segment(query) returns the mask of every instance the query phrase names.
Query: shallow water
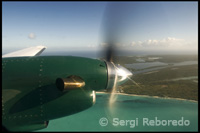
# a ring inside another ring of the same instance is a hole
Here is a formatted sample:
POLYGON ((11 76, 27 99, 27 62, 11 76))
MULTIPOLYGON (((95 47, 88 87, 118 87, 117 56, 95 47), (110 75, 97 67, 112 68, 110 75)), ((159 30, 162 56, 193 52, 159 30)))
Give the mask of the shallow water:
POLYGON ((126 64, 124 65, 128 68, 139 69, 145 69, 150 67, 159 66, 164 66, 169 65, 167 63, 157 62, 146 62, 144 63, 140 63, 126 64))
POLYGON ((175 63, 174 62, 174 66, 178 66, 191 65, 198 64, 198 61, 183 61, 185 62, 175 63))
POLYGON ((125 64, 126 69, 127 68, 137 69, 139 70, 133 71, 133 74, 138 74, 152 71, 162 69, 167 67, 176 66, 180 66, 191 65, 198 64, 198 61, 183 61, 185 62, 175 63, 171 63, 155 62, 151 62, 141 63, 125 64), (156 68, 151 68, 151 67, 155 67, 156 68), (144 69, 145 70, 140 70, 140 69, 144 69), (171 64, 170 66, 168 65, 171 64))
POLYGON ((185 80, 186 80, 198 79, 198 76, 191 76, 189 77, 185 77, 172 79, 170 80, 172 81, 185 80))
POLYGON ((186 100, 165 99, 161 98, 145 97, 140 96, 120 95, 116 94, 117 100, 111 105, 109 105, 109 94, 97 93, 96 104, 92 107, 82 112, 73 115, 50 121, 47 128, 39 131, 198 131, 198 102, 194 102, 186 100), (172 124, 166 125, 153 126, 145 124, 144 120, 154 121, 164 121, 173 120, 179 122, 179 126, 173 126, 172 124), (102 126, 99 124, 106 124, 106 121, 107 125, 102 126), (120 121, 117 120, 122 120, 120 125, 120 121), (133 125, 135 121, 135 126, 133 125), (107 122, 105 118, 108 120, 107 122), (183 124, 181 123, 183 120, 183 124))
POLYGON ((159 67, 146 69, 137 71, 134 71, 132 72, 134 76, 135 75, 138 74, 152 71, 162 69, 167 67, 165 66, 163 67, 159 67))
POLYGON ((156 62, 150 62, 140 63, 126 64, 124 65, 128 68, 139 69, 146 69, 150 67, 161 66, 168 66, 168 64, 172 64, 169 66, 178 66, 191 65, 198 64, 198 61, 183 61, 185 62, 175 63, 170 63, 156 62))

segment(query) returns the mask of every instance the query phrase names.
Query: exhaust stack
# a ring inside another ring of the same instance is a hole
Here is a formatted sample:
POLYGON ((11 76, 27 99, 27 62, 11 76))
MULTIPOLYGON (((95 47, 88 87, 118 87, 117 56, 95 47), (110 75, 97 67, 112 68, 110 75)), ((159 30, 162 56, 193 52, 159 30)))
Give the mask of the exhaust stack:
POLYGON ((73 76, 70 76, 66 78, 57 78, 56 81, 56 85, 59 90, 64 91, 71 90, 84 87, 85 86, 85 82, 84 81, 81 77, 72 75, 73 76))

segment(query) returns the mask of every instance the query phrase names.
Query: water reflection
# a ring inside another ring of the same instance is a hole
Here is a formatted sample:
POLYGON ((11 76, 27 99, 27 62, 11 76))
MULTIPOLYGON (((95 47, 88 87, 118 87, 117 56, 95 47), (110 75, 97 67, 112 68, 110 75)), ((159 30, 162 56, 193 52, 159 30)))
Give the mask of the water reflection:
POLYGON ((130 64, 126 64, 124 65, 128 68, 139 69, 145 69, 150 67, 159 66, 164 66, 169 65, 167 63, 157 62, 148 62, 144 63, 138 63, 130 64))
POLYGON ((198 61, 185 61, 177 63, 166 63, 155 61, 157 62, 153 62, 137 63, 129 64, 125 64, 125 67, 131 69, 135 69, 137 70, 133 72, 133 74, 137 74, 151 71, 162 69, 167 67, 178 66, 193 65, 198 64, 198 61))
POLYGON ((174 66, 178 66, 191 65, 198 64, 198 61, 185 61, 178 63, 166 63, 155 61, 157 62, 150 62, 140 63, 126 64, 124 65, 128 68, 139 69, 145 69, 150 67, 161 66, 169 66, 167 65, 174 66))

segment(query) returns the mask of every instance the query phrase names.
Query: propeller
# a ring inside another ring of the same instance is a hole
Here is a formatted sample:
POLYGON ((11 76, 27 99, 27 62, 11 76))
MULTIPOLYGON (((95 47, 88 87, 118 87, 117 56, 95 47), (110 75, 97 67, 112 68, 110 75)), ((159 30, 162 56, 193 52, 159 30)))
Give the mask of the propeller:
POLYGON ((121 35, 124 30, 124 26, 123 25, 126 20, 125 17, 127 16, 127 12, 123 12, 122 8, 120 7, 124 7, 128 5, 128 3, 115 2, 109 3, 108 3, 104 13, 102 27, 102 33, 103 31, 102 38, 103 42, 102 42, 104 49, 104 53, 103 51, 105 61, 106 61, 108 72, 108 81, 107 90, 111 93, 109 101, 110 107, 114 101, 115 103, 116 97, 117 99, 116 91, 118 88, 118 86, 124 83, 128 80, 130 80, 135 84, 140 87, 135 81, 131 79, 132 74, 129 70, 122 66, 116 63, 117 61, 117 52, 119 52, 119 46, 116 44, 120 44, 122 42, 123 38, 121 35))

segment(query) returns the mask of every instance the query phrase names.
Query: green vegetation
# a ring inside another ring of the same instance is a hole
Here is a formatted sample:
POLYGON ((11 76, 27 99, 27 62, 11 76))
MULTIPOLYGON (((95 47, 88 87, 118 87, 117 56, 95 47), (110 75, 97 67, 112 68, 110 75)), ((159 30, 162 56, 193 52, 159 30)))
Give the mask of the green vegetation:
MULTIPOLYGON (((194 100, 198 100, 198 82, 194 82, 199 78, 195 79, 183 80, 172 81, 172 79, 187 77, 196 76, 198 77, 198 64, 194 65, 178 66, 170 66, 166 68, 152 71, 152 73, 148 72, 149 73, 142 73, 135 75, 133 75, 132 79, 139 84, 140 87, 137 86, 131 81, 130 80, 121 86, 120 85, 121 91, 122 89, 124 93, 142 95, 147 95, 154 96, 167 97, 180 98, 194 100)), ((199 56, 195 55, 186 55, 188 56, 182 55, 183 56, 177 55, 170 55, 160 56, 160 55, 156 57, 162 57, 162 58, 155 60, 158 61, 167 63, 171 62, 175 63, 184 61, 197 60, 199 56)), ((118 57, 120 64, 128 64, 136 62, 137 57, 118 57)), ((148 57, 154 57, 152 56, 146 56, 142 58, 144 59, 148 59, 148 57)), ((134 71, 133 68, 132 71, 134 71)))

